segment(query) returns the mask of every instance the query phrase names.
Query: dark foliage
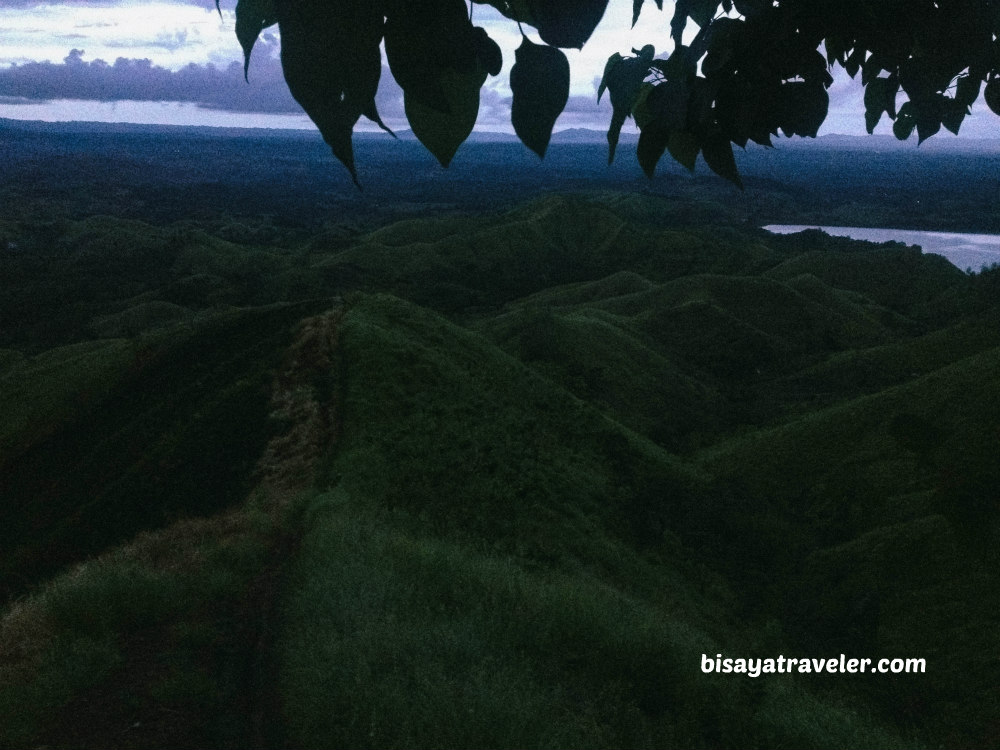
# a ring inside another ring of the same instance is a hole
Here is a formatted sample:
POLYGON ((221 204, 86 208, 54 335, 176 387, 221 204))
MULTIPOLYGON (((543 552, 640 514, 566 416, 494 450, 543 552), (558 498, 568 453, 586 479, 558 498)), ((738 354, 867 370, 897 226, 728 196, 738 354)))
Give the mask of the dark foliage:
MULTIPOLYGON (((944 128, 956 134, 980 93, 992 111, 1000 113, 1000 61, 994 49, 1000 14, 991 0, 893 0, 881 3, 802 0, 682 0, 676 3, 670 24, 673 53, 655 59, 653 46, 609 58, 601 87, 610 90, 614 111, 608 137, 612 157, 625 118, 634 117, 642 132, 637 153, 649 176, 664 152, 691 169, 699 152, 712 171, 741 186, 731 146, 752 142, 770 146, 774 135, 815 137, 828 112, 832 65, 840 66, 865 86, 866 126, 870 134, 884 114, 894 121, 893 132, 904 141, 916 130, 920 143, 944 128), (683 42, 690 21, 699 29, 688 45, 683 42)), ((471 11, 462 0, 437 0, 417 5, 400 0, 319 2, 312 0, 239 0, 237 32, 248 61, 256 33, 277 21, 282 32, 284 73, 293 93, 319 127, 333 151, 356 179, 351 137, 354 124, 362 114, 379 121, 373 105, 380 69, 379 43, 384 36, 389 65, 406 94, 406 114, 417 137, 446 167, 475 124, 481 85, 501 70, 501 51, 482 28, 472 27, 471 11)), ((515 129, 526 145, 541 155, 565 102, 565 59, 554 48, 581 48, 604 14, 609 0, 472 0, 491 5, 518 24, 534 26, 550 54, 522 46, 512 77, 515 129)), ((635 21, 644 4, 637 0, 632 8, 635 21)))

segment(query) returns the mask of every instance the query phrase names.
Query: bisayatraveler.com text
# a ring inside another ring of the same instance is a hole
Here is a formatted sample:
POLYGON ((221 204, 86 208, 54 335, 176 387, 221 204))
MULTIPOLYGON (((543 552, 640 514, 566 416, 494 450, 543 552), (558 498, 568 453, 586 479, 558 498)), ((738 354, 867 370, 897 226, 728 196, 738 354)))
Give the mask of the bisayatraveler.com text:
POLYGON ((864 658, 849 658, 841 653, 839 657, 821 658, 796 658, 780 655, 775 658, 725 658, 719 653, 713 658, 706 654, 701 654, 701 669, 702 673, 733 674, 744 674, 750 677, 756 677, 766 674, 788 674, 792 673, 807 674, 823 673, 836 674, 913 674, 926 672, 926 660, 922 658, 884 658, 880 659, 864 658))

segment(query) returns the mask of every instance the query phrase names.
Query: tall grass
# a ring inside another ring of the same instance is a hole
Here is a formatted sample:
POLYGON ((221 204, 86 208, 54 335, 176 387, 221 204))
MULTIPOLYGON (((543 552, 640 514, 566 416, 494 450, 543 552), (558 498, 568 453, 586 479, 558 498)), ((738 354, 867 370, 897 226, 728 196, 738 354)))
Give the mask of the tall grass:
POLYGON ((144 534, 128 546, 77 566, 9 609, 0 621, 0 748, 46 745, 57 747, 95 747, 111 741, 140 745, 180 743, 198 747, 245 747, 251 736, 251 689, 261 603, 254 600, 255 580, 267 565, 275 531, 266 515, 245 511, 200 521, 184 521, 154 534, 144 534))
POLYGON ((700 674, 700 653, 714 653, 719 643, 682 615, 620 591, 594 578, 556 573, 420 532, 420 523, 397 513, 378 520, 353 514, 349 500, 336 492, 318 499, 307 517, 305 538, 289 578, 280 643, 280 683, 290 745, 305 747, 532 747, 832 747, 901 747, 905 745, 856 711, 817 700, 786 674, 755 685, 748 678, 700 674))

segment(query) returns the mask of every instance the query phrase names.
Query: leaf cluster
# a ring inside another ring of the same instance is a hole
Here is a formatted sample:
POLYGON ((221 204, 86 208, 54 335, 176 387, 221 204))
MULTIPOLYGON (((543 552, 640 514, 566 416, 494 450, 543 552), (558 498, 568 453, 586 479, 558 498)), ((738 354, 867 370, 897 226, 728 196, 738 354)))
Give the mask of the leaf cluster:
MULTIPOLYGON (((700 154, 712 171, 741 186, 732 150, 751 141, 769 147, 777 134, 815 137, 828 113, 832 66, 839 65, 865 87, 866 130, 872 132, 885 113, 892 120, 895 136, 905 141, 916 129, 920 143, 944 128, 956 134, 980 93, 992 110, 1000 115, 1000 3, 986 0, 676 0, 670 24, 671 54, 657 59, 653 45, 609 57, 597 97, 609 92, 613 112, 608 133, 609 161, 613 160, 622 126, 630 116, 640 129, 637 158, 649 177, 665 152, 690 170, 700 154)), ((482 84, 503 70, 503 53, 484 28, 472 24, 474 4, 488 4, 519 25, 523 38, 510 71, 513 129, 527 146, 543 158, 554 126, 569 97, 569 63, 561 48, 582 48, 603 16, 610 0, 471 0, 423 0, 238 0, 236 30, 247 64, 258 32, 277 22, 282 36, 282 65, 290 89, 357 183, 351 139, 354 126, 363 115, 385 128, 375 107, 383 42, 390 69, 403 90, 406 115, 415 135, 445 167, 475 126, 482 84), (535 28, 542 43, 528 39, 524 26, 535 28)), ((633 24, 638 20, 645 0, 633 0, 633 24)))

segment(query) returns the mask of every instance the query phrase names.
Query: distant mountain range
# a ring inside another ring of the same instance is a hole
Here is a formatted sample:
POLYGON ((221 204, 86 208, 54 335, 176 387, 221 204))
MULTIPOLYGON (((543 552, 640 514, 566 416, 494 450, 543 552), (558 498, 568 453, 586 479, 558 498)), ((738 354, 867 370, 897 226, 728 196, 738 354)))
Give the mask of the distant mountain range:
MULTIPOLYGON (((60 122, 29 121, 0 118, 0 132, 12 131, 75 134, 93 134, 97 133, 167 135, 232 138, 269 138, 303 140, 320 140, 319 132, 309 129, 285 129, 191 126, 76 121, 60 122)), ((858 136, 831 134, 814 139, 775 139, 775 145, 783 148, 816 147, 838 150, 864 151, 911 150, 918 148, 915 140, 901 142, 889 135, 858 136)), ((921 150, 1000 153, 1000 139, 955 138, 949 135, 940 135, 920 145, 921 150)), ((551 140, 555 144, 606 144, 606 131, 586 128, 570 128, 554 132, 551 140)), ((515 143, 519 140, 515 134, 495 131, 474 131, 468 142, 479 143, 515 143)), ((380 131, 358 131, 354 136, 359 139, 385 139, 391 136, 380 131)), ((416 141, 411 129, 397 130, 396 135, 400 140, 416 141)), ((633 145, 639 139, 636 133, 623 132, 620 142, 633 145)))
MULTIPOLYGON (((321 140, 318 131, 311 129, 283 129, 170 125, 127 123, 112 123, 81 121, 51 122, 20 120, 0 118, 0 132, 11 131, 74 134, 91 134, 95 133, 165 135, 191 135, 215 137, 240 137, 321 140)), ((600 130, 581 128, 570 128, 553 133, 552 143, 572 143, 607 144, 606 133, 600 130)), ((516 143, 520 140, 515 134, 495 131, 474 131, 468 140, 475 143, 516 143)), ((380 140, 392 137, 381 131, 357 131, 355 138, 380 140)), ((401 140, 416 141, 416 137, 410 129, 395 130, 395 136, 401 140)), ((625 132, 621 137, 621 141, 626 143, 638 141, 638 134, 625 132)))

